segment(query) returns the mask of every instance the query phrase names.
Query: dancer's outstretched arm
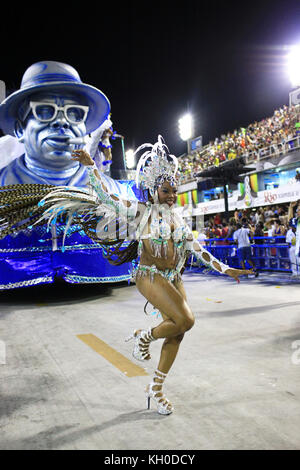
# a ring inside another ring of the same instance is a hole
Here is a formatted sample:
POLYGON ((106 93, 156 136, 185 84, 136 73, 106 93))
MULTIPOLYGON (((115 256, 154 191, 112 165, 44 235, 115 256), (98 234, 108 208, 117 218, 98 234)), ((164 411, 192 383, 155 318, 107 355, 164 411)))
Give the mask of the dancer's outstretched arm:
POLYGON ((137 201, 131 201, 125 200, 121 198, 116 194, 111 194, 108 190, 104 183, 93 160, 90 155, 86 151, 82 150, 75 150, 72 154, 72 159, 79 162, 84 165, 87 169, 89 174, 90 182, 96 192, 100 202, 105 204, 120 212, 119 213, 123 216, 134 217, 137 212, 139 203, 137 199, 137 201))
POLYGON ((253 270, 245 270, 232 268, 225 264, 220 261, 216 258, 208 251, 202 247, 198 241, 193 238, 187 242, 187 250, 189 251, 198 259, 205 265, 209 267, 222 274, 226 274, 233 278, 239 283, 239 276, 246 274, 253 274, 253 270))

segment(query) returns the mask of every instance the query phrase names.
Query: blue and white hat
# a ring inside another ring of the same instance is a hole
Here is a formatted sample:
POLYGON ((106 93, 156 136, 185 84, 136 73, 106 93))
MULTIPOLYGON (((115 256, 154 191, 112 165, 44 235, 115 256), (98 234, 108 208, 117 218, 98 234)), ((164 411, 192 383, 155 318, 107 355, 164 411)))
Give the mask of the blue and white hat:
POLYGON ((297 218, 293 217, 294 218, 291 218, 289 222, 289 226, 292 227, 296 228, 297 226, 297 218))
POLYGON ((54 61, 43 61, 31 65, 25 72, 23 76, 20 89, 8 96, 0 105, 0 126, 4 133, 15 136, 14 131, 15 122, 18 117, 18 110, 22 102, 31 95, 40 91, 48 91, 59 89, 72 92, 82 96, 86 99, 89 110, 86 122, 87 133, 90 133, 99 127, 107 118, 110 112, 110 104, 108 98, 98 89, 82 82, 78 73, 72 66, 62 63, 54 61))

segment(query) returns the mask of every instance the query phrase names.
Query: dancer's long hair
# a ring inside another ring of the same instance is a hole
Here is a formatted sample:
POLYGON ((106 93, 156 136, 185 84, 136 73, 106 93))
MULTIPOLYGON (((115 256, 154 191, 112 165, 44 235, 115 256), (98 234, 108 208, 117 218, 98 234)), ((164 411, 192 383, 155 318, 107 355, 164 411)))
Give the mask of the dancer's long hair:
MULTIPOLYGON (((30 228, 33 224, 40 225, 45 224, 45 221, 37 222, 46 208, 38 206, 38 202, 57 187, 56 185, 36 184, 16 184, 0 187, 0 239, 10 235, 16 235, 20 232, 30 228)), ((134 240, 124 246, 124 239, 119 232, 118 222, 117 225, 117 236, 114 240, 98 239, 96 228, 98 221, 96 217, 86 221, 81 217, 73 217, 73 223, 79 226, 78 231, 83 229, 87 236, 100 245, 103 249, 103 256, 113 265, 120 265, 127 262, 131 262, 138 257, 138 241, 134 240)), ((143 194, 144 200, 152 200, 147 189, 143 194)), ((60 220, 64 223, 63 215, 60 220)))

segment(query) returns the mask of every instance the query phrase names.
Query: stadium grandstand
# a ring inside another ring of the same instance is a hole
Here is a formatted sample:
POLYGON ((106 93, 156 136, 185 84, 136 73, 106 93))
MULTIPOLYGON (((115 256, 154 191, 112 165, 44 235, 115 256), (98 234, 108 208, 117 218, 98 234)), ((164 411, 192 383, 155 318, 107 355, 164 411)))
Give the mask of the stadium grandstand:
POLYGON ((300 136, 300 105, 288 106, 284 106, 274 111, 273 115, 258 122, 251 123, 245 128, 240 128, 216 138, 200 150, 196 151, 189 155, 185 155, 180 157, 179 167, 182 174, 181 181, 181 185, 194 179, 194 174, 213 166, 218 166, 226 161, 235 159, 242 156, 247 157, 248 161, 257 160, 266 156, 294 149, 296 146, 300 148, 300 141, 295 143, 295 139, 300 136))
POLYGON ((252 245, 252 253, 256 266, 261 270, 290 272, 295 277, 300 277, 300 262, 297 258, 296 266, 290 259, 291 245, 291 205, 295 206, 300 197, 300 105, 283 106, 275 110, 272 116, 222 135, 200 149, 180 157, 179 166, 182 174, 178 194, 178 206, 187 209, 186 214, 190 219, 197 237, 219 258, 235 267, 239 266, 238 250, 234 243, 233 235, 243 220, 243 225, 248 227, 252 245), (226 187, 228 195, 227 210, 224 201, 224 188, 218 178, 201 177, 201 171, 231 166, 228 161, 239 160, 247 167, 248 172, 235 181, 227 181, 226 187))

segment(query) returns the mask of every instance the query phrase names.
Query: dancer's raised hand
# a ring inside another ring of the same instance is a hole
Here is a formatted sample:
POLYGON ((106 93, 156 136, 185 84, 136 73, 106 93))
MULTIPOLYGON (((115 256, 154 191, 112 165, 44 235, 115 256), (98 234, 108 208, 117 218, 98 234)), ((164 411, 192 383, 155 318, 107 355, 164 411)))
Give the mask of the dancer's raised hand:
POLYGON ((94 162, 89 153, 84 150, 80 149, 81 150, 74 150, 72 153, 72 160, 78 161, 82 164, 86 166, 90 166, 94 164, 94 162))
POLYGON ((252 269, 248 270, 240 269, 230 268, 226 270, 225 273, 226 274, 235 279, 239 284, 240 281, 238 276, 250 274, 254 274, 253 270, 252 269))

